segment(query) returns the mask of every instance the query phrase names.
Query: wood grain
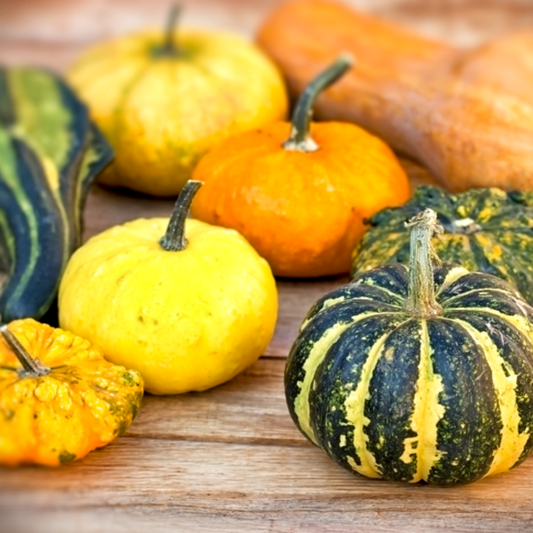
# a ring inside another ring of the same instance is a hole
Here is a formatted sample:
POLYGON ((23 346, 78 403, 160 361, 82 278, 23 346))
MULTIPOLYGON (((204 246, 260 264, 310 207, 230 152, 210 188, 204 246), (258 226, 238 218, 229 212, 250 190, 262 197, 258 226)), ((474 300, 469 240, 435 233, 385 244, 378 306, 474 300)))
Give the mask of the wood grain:
POLYGON ((127 433, 128 437, 142 437, 223 443, 227 442, 243 444, 265 444, 283 446, 306 446, 306 440, 295 427, 288 413, 283 392, 283 376, 285 361, 277 358, 261 358, 255 365, 228 383, 206 393, 192 393, 174 397, 159 397, 147 395, 144 400, 143 407, 136 421, 127 433))
MULTIPOLYGON (((146 396, 140 414, 126 436, 81 461, 56 469, 29 467, 0 470, 0 533, 84 533, 249 532, 253 533, 442 532, 533 532, 533 458, 514 471, 467 486, 450 489, 425 486, 410 486, 362 479, 344 471, 302 437, 292 422, 285 405, 283 389, 284 361, 306 311, 318 297, 346 281, 346 277, 312 281, 278 280, 281 313, 275 335, 264 356, 253 367, 230 382, 207 392, 173 397, 146 396)), ((25 0, 21 2, 0 1, 0 62, 11 64, 42 64, 63 72, 87 44, 149 25, 159 25, 172 0, 25 0)), ((361 8, 455 43, 472 44, 514 28, 532 26, 533 8, 528 0, 350 0, 361 8)), ((94 187, 89 195, 85 217, 85 239, 113 225, 138 217, 168 216, 174 201, 149 198, 94 187)), ((230 29, 250 36, 276 0, 185 0, 184 25, 230 29)), ((401 160, 414 185, 433 181, 423 168, 408 159, 401 160)))
POLYGON ((170 531, 172 527, 185 531, 356 531, 407 532, 440 531, 501 532, 506 531, 527 532, 533 530, 533 462, 529 461, 512 472, 453 489, 421 485, 411 486, 356 477, 337 466, 322 452, 301 438, 291 426, 289 416, 279 405, 282 361, 265 358, 246 374, 223 386, 204 393, 173 398, 146 398, 140 417, 125 437, 77 462, 56 470, 31 467, 1 471, 0 504, 3 531, 27 533, 35 531, 108 531, 170 531), (250 440, 250 435, 261 435, 261 442, 250 440))

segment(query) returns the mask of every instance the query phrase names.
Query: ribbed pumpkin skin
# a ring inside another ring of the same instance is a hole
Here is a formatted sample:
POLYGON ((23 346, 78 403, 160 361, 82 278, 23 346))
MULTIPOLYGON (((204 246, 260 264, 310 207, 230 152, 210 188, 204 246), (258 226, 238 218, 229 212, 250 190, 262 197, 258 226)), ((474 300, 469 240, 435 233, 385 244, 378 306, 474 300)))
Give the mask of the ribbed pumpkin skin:
POLYGON ((116 159, 103 175, 101 181, 112 186, 125 187, 154 196, 175 196, 182 188, 202 155, 228 137, 284 119, 287 113, 288 99, 282 77, 270 59, 253 45, 237 36, 213 32, 176 30, 174 34, 176 50, 171 53, 161 53, 165 37, 161 31, 146 31, 97 44, 82 55, 69 72, 69 80, 89 107, 93 118, 110 141, 116 152, 116 159))
POLYGON ((460 264, 469 270, 486 272, 504 279, 516 287, 529 303, 533 303, 533 192, 508 192, 495 188, 474 189, 463 194, 451 195, 436 187, 423 186, 416 189, 414 197, 402 206, 381 211, 370 219, 370 227, 354 250, 352 258, 352 276, 386 263, 409 263, 409 236, 404 227, 404 222, 428 207, 436 211, 444 232, 432 241, 435 251, 442 261, 460 264), (474 225, 468 223, 469 218, 474 225))
POLYGON ((316 277, 345 273, 350 270, 352 250, 365 231, 363 220, 387 206, 399 205, 410 197, 410 186, 406 175, 390 149, 382 142, 354 125, 331 122, 311 124, 311 134, 320 147, 317 151, 306 153, 283 149, 282 144, 289 137, 290 127, 288 123, 279 122, 231 138, 220 144, 203 157, 194 173, 194 178, 205 183, 192 204, 192 215, 205 222, 237 229, 270 264, 276 277, 316 277))
POLYGON ((481 273, 471 273, 458 266, 445 266, 434 270, 437 300, 443 309, 441 315, 427 319, 413 318, 403 310, 408 284, 408 269, 402 264, 382 266, 360 275, 355 281, 323 297, 309 312, 287 361, 285 377, 286 398, 291 416, 303 434, 344 467, 363 476, 415 483, 422 480, 432 484, 447 485, 472 482, 485 476, 503 472, 523 461, 532 450, 533 404, 533 310, 509 284, 495 277, 481 273))

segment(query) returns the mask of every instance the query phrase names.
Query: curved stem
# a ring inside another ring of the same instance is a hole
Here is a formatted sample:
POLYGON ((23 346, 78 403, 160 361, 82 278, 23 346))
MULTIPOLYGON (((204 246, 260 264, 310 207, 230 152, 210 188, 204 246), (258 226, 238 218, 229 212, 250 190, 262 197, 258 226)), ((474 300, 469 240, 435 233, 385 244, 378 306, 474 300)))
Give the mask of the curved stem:
POLYGON ((353 57, 347 54, 341 54, 334 63, 321 73, 308 84, 303 93, 299 97, 292 115, 291 122, 292 126, 289 138, 283 144, 283 148, 287 150, 310 152, 318 150, 319 147, 310 135, 310 124, 312 117, 314 103, 322 91, 331 85, 341 77, 354 63, 353 57))
POLYGON ((13 333, 9 330, 7 325, 3 324, 0 328, 0 333, 23 367, 25 375, 29 375, 33 377, 37 377, 45 375, 50 372, 50 368, 45 366, 38 360, 32 357, 13 333))
POLYGON ((165 38, 163 46, 160 51, 160 55, 174 55, 178 52, 178 48, 175 41, 174 37, 176 24, 178 19, 181 12, 181 6, 174 4, 171 9, 167 20, 165 32, 165 38))
POLYGON ((162 248, 167 251, 180 251, 185 249, 187 245, 187 241, 185 237, 185 221, 193 199, 197 191, 204 183, 196 180, 188 180, 178 197, 174 206, 166 232, 162 239, 159 241, 162 248))
POLYGON ((409 274, 408 293, 405 303, 405 309, 409 314, 421 318, 426 318, 440 314, 442 310, 435 297, 435 293, 432 260, 438 260, 431 243, 432 235, 442 232, 442 227, 438 224, 436 212, 428 208, 405 223, 410 232, 410 251, 409 274))

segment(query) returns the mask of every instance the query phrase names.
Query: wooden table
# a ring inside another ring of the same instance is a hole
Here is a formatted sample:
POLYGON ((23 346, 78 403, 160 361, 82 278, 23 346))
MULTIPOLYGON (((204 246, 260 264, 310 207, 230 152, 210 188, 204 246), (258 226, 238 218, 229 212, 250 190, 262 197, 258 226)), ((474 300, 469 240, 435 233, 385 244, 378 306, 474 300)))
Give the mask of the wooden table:
MULTIPOLYGON (((207 392, 171 397, 146 396, 140 414, 125 436, 78 462, 56 469, 37 468, 0 469, 0 533, 193 532, 407 532, 411 533, 432 531, 533 532, 533 458, 514 471, 467 486, 448 489, 425 486, 412 486, 361 479, 341 469, 301 436, 288 416, 283 393, 284 360, 305 312, 318 297, 345 281, 346 277, 308 282, 279 281, 280 316, 276 334, 261 360, 229 383, 207 392)), ((9 2, 0 0, 0 62, 39 62, 62 70, 86 43, 160 20, 169 3, 165 1, 127 3, 123 1, 60 0, 9 2)), ((427 33, 469 44, 511 28, 532 24, 533 8, 523 1, 425 1, 361 0, 356 4, 411 25, 427 33)), ((127 196, 95 187, 90 194, 86 212, 86 238, 112 225, 132 218, 168 215, 171 201, 127 196)), ((242 1, 189 0, 185 18, 197 24, 226 27, 249 35, 272 3, 266 0, 242 1)), ((402 160, 415 184, 432 178, 413 162, 402 160)))

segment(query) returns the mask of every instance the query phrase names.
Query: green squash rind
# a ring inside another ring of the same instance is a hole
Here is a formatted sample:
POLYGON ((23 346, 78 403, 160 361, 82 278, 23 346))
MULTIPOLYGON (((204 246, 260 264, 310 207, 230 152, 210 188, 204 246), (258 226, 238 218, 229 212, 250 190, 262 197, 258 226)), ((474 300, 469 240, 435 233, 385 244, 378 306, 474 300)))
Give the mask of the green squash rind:
POLYGON ((81 242, 82 210, 89 187, 98 173, 111 161, 113 153, 106 140, 91 122, 86 108, 60 78, 44 70, 28 68, 0 69, 0 254, 4 268, 8 271, 8 278, 0 296, 0 314, 4 322, 24 317, 41 318, 55 300, 60 279, 69 257, 81 242))
POLYGON ((453 195, 433 186, 422 186, 417 188, 412 199, 399 207, 382 210, 369 220, 370 227, 354 251, 352 259, 352 277, 379 265, 394 263, 409 264, 409 236, 404 228, 405 222, 418 213, 429 207, 437 212, 439 223, 444 227, 444 233, 432 240, 435 251, 442 261, 456 263, 472 271, 481 271, 500 277, 515 286, 529 303, 533 303, 533 192, 506 192, 497 188, 475 189, 461 194, 453 195), (460 233, 461 229, 453 226, 469 219, 477 226, 472 233, 460 233))
POLYGON ((310 311, 291 350, 285 369, 285 393, 290 414, 301 432, 342 466, 361 475, 398 481, 451 485, 468 483, 488 475, 499 448, 511 449, 516 440, 516 454, 508 460, 504 470, 520 464, 533 450, 533 310, 509 284, 498 278, 482 273, 469 273, 460 267, 447 265, 434 270, 437 301, 443 307, 442 315, 425 319, 413 318, 403 310, 408 284, 408 267, 397 264, 383 266, 361 274, 352 282, 323 297, 310 311), (435 436, 435 451, 424 457, 430 467, 424 476, 416 478, 418 455, 409 452, 408 441, 431 443, 432 431, 435 436), (415 409, 425 388, 429 407, 427 425, 418 434, 414 429, 415 409), (504 432, 504 424, 515 429, 509 433, 504 432))

